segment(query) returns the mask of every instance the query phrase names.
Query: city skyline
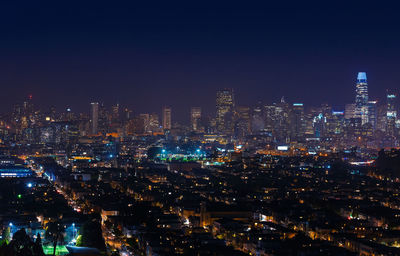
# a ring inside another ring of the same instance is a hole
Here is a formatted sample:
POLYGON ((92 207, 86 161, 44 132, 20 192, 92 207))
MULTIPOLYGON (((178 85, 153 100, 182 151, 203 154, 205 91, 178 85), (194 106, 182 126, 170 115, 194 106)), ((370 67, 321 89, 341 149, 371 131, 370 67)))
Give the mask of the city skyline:
POLYGON ((23 1, 0 2, 0 256, 139 256, 209 256, 244 256, 331 255, 356 256, 400 255, 400 89, 398 72, 400 55, 400 4, 382 2, 278 1, 248 2, 241 1, 187 2, 155 1, 23 1))
MULTIPOLYGON (((260 104, 267 105, 275 104, 284 99, 290 103, 299 103, 303 104, 306 110, 326 104, 332 107, 333 111, 341 111, 346 112, 346 108, 353 103, 355 103, 354 110, 362 120, 363 124, 367 122, 366 112, 369 105, 373 104, 376 106, 386 104, 387 96, 389 93, 394 95, 394 104, 397 108, 397 101, 398 90, 388 89, 383 90, 380 94, 384 93, 380 100, 377 95, 369 95, 369 86, 367 82, 367 72, 359 71, 355 77, 353 85, 353 88, 348 90, 353 92, 353 101, 350 101, 343 104, 338 104, 335 102, 323 102, 319 104, 310 104, 305 102, 300 99, 296 101, 289 99, 284 95, 274 101, 255 100, 249 105, 243 104, 236 99, 241 97, 234 89, 229 87, 217 89, 213 92, 215 94, 210 98, 214 100, 212 105, 198 104, 202 111, 202 117, 212 118, 216 116, 218 117, 218 102, 215 106, 215 101, 218 101, 218 91, 233 90, 232 93, 234 97, 233 101, 234 109, 239 106, 253 108, 260 104), (357 108, 355 105, 361 105, 357 108), (362 87, 365 83, 366 87, 362 87)), ((193 105, 189 105, 182 108, 171 107, 173 103, 158 106, 157 104, 150 104, 151 108, 147 105, 135 108, 132 108, 129 104, 121 106, 132 114, 137 115, 148 113, 156 113, 161 117, 160 122, 162 122, 164 114, 163 115, 164 108, 168 107, 173 114, 169 113, 169 117, 173 123, 191 124, 191 108, 196 107, 193 105), (144 110, 139 113, 138 109, 144 110)), ((40 110, 43 114, 54 108, 61 113, 67 111, 77 114, 81 113, 91 115, 92 107, 88 108, 87 104, 85 109, 76 111, 71 104, 65 106, 55 105, 40 108, 40 106, 33 95, 29 94, 22 100, 14 102, 10 108, 14 107, 16 103, 21 105, 24 101, 28 100, 35 102, 35 106, 39 106, 36 110, 40 110)), ((119 101, 113 102, 109 104, 105 104, 104 101, 87 102, 93 106, 94 103, 110 109, 113 113, 116 106, 118 111, 122 111, 119 101)))
POLYGON ((108 105, 118 102, 144 113, 147 100, 160 103, 151 112, 157 111, 162 105, 171 105, 178 116, 185 116, 179 110, 203 104, 204 110, 210 112, 207 106, 214 106, 214 100, 209 95, 222 88, 233 88, 237 94, 237 100, 246 106, 260 100, 271 102, 277 101, 284 95, 288 100, 301 101, 307 105, 336 102, 342 106, 352 99, 354 72, 365 71, 369 73, 370 94, 384 101, 384 89, 397 89, 397 60, 400 54, 397 48, 400 38, 394 31, 399 23, 393 6, 348 3, 345 7, 325 4, 318 5, 280 4, 246 6, 220 3, 210 7, 200 7, 189 4, 181 6, 152 6, 128 4, 119 6, 107 5, 100 0, 94 7, 89 4, 73 5, 52 4, 38 10, 38 6, 31 3, 19 7, 12 3, 4 4, 2 11, 3 52, 0 64, 0 83, 7 92, 0 95, 0 108, 6 110, 11 104, 29 94, 33 95, 43 107, 50 105, 72 105, 75 111, 86 111, 86 102, 103 101, 108 105))

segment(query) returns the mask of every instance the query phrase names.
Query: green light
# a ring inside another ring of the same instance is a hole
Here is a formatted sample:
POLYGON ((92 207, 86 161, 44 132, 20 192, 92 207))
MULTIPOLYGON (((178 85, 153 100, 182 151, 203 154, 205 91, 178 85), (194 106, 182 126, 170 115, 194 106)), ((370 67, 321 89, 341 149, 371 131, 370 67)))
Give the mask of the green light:
POLYGON ((19 198, 17 199, 19 199, 23 198, 22 197, 21 193, 20 195, 19 193, 17 197, 19 198))
MULTIPOLYGON (((60 246, 57 246, 56 249, 56 255, 65 255, 69 253, 67 249, 64 245, 60 246)), ((42 246, 43 250, 46 255, 52 255, 53 253, 53 246, 42 246)))

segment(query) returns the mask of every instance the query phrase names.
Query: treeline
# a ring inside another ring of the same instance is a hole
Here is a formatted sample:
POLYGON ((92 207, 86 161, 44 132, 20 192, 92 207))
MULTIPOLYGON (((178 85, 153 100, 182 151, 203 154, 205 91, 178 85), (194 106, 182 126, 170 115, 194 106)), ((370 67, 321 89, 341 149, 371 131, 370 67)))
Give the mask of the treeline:
POLYGON ((383 149, 378 153, 378 157, 376 161, 376 168, 377 168, 376 172, 383 175, 387 177, 395 178, 399 178, 400 176, 400 150, 394 149, 390 151, 384 151, 383 149))
POLYGON ((8 236, 5 237, 3 236, 4 239, 1 241, 0 250, 0 256, 44 256, 40 234, 38 234, 36 240, 32 241, 23 228, 14 233, 11 241, 8 241, 8 236))

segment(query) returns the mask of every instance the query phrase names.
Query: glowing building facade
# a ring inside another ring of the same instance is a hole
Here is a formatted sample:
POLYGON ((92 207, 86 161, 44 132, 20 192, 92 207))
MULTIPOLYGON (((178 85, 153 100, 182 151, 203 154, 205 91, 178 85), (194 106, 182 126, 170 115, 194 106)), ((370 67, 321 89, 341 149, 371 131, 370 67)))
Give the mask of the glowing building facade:
POLYGON ((234 96, 233 89, 229 88, 217 91, 216 104, 216 119, 217 131, 221 133, 230 134, 232 133, 233 129, 233 122, 232 122, 234 106, 234 96))
POLYGON ((355 116, 356 118, 360 118, 361 120, 362 125, 368 123, 368 88, 367 77, 365 72, 359 72, 357 77, 356 88, 355 109, 355 116))
POLYGON ((166 130, 170 130, 172 127, 171 119, 172 111, 171 107, 164 106, 162 110, 162 121, 163 129, 166 130))
POLYGON ((93 135, 97 135, 98 134, 98 130, 99 114, 99 103, 97 102, 92 102, 91 104, 90 121, 91 134, 93 135))

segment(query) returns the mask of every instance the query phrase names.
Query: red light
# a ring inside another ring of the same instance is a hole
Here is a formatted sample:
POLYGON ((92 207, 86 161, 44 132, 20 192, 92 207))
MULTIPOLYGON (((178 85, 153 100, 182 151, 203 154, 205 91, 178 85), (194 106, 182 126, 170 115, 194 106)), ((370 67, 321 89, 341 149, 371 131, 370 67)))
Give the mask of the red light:
POLYGON ((31 93, 29 96, 30 101, 33 97, 33 95, 31 93))

